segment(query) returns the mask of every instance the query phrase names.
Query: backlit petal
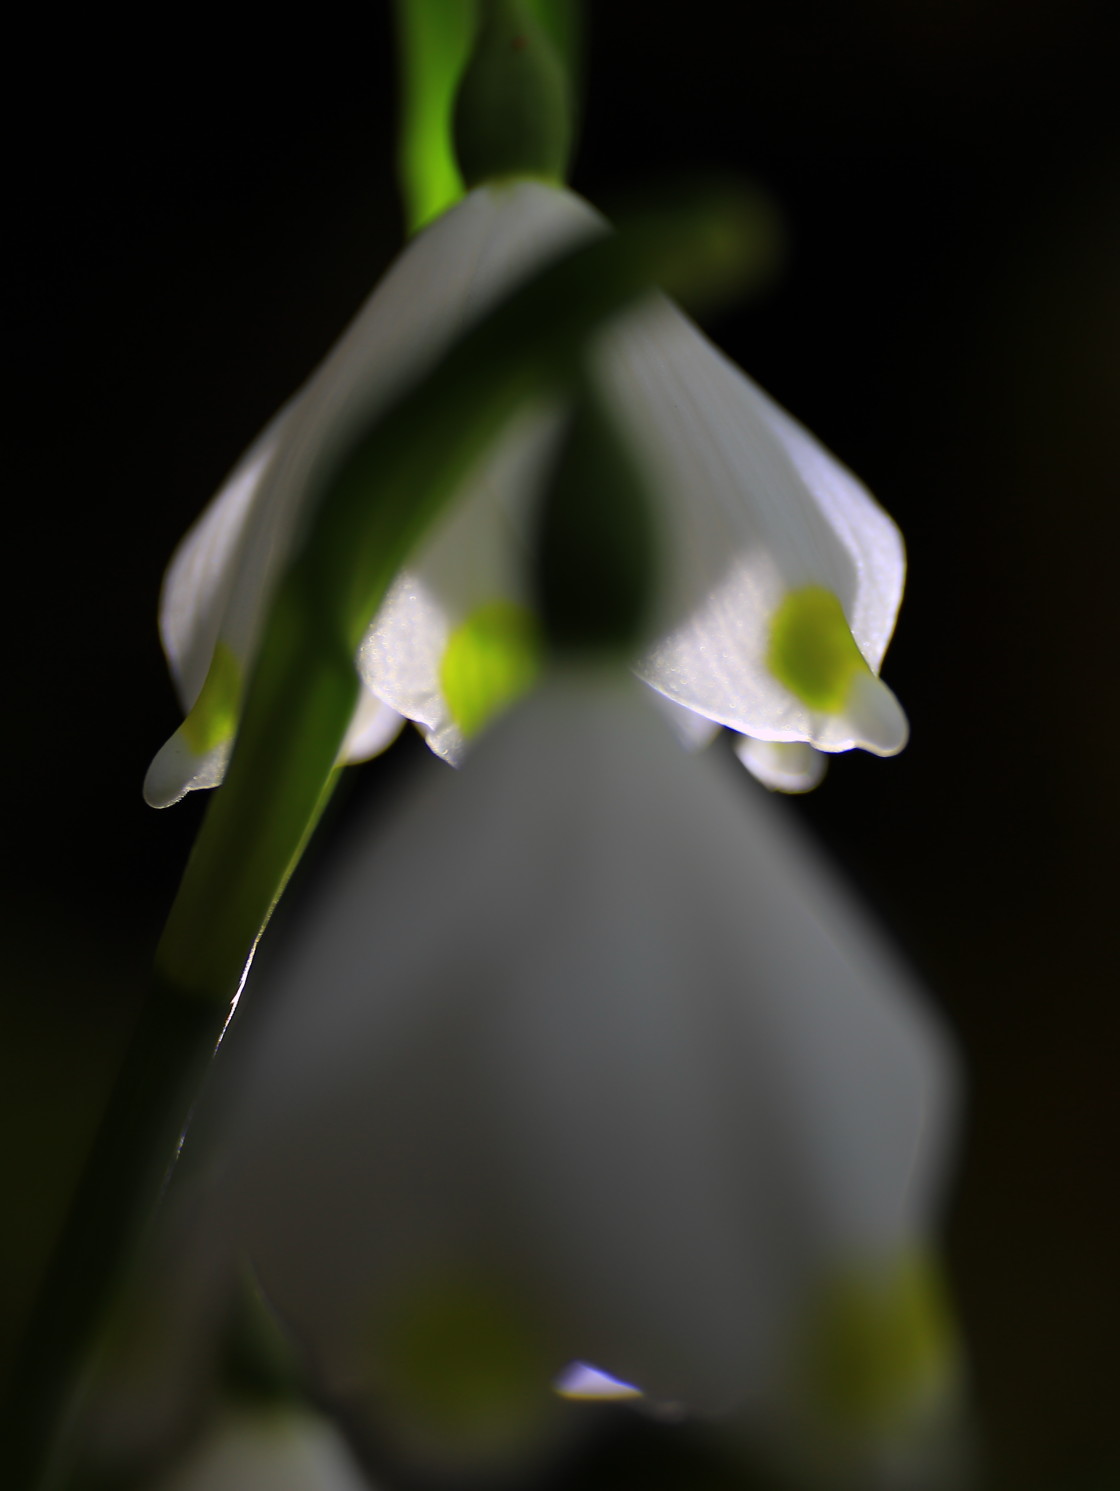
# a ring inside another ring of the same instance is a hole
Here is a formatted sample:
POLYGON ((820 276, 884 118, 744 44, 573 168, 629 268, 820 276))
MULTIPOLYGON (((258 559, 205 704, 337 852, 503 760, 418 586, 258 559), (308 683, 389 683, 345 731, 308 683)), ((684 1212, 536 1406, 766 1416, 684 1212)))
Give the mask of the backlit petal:
POLYGON ((771 742, 747 736, 738 736, 734 747, 736 755, 758 781, 771 790, 792 793, 812 791, 821 782, 826 769, 827 757, 807 744, 800 742, 771 742))
POLYGON ((456 1272, 503 1292, 555 1371, 580 1360, 664 1400, 712 1408, 766 1402, 784 1366, 784 1348, 818 1282, 850 1263, 876 1269, 925 1238, 932 1223, 952 1128, 955 1082, 949 1050, 905 973, 773 806, 720 759, 685 756, 635 687, 575 673, 551 680, 481 740, 462 773, 432 780, 390 828, 356 847, 277 971, 271 1026, 253 1033, 252 1069, 238 1081, 245 1125, 239 1198, 264 1286, 344 1384, 377 1374, 377 1317, 385 1302, 456 1272))
POLYGON ((836 595, 860 652, 872 673, 879 668, 900 601, 906 563, 896 527, 855 478, 723 355, 670 303, 661 297, 636 311, 603 339, 601 363, 605 383, 653 491, 660 493, 670 559, 659 639, 638 665, 640 676, 677 701, 743 733, 774 740, 805 740, 827 751, 860 745, 889 754, 902 746, 906 731, 897 719, 864 721, 812 710, 786 688, 767 666, 772 621, 787 593, 814 585, 836 595))
MULTIPOLYGON (((877 676, 898 608, 906 566, 898 531, 854 476, 730 362, 665 297, 653 296, 600 336, 596 360, 600 380, 649 483, 662 533, 665 560, 656 638, 637 668, 654 689, 705 718, 762 740, 804 742, 831 753, 858 746, 889 755, 905 744, 906 722, 895 698, 877 676), (820 705, 772 666, 773 627, 789 597, 810 591, 832 597, 862 668, 847 694, 820 705)), ((548 257, 607 227, 585 201, 559 188, 523 181, 478 189, 409 243, 315 375, 277 417, 185 540, 169 571, 161 612, 161 630, 185 709, 195 704, 219 643, 247 670, 274 584, 339 452, 401 389, 432 365, 453 338, 548 257)), ((371 693, 421 726, 436 754, 458 760, 465 735, 442 679, 450 637, 483 607, 528 605, 526 563, 533 508, 557 436, 559 410, 528 409, 495 445, 397 578, 358 652, 360 674, 371 693)), ((200 748, 190 733, 163 751, 149 779, 149 800, 166 801, 221 779, 229 744, 200 748)))

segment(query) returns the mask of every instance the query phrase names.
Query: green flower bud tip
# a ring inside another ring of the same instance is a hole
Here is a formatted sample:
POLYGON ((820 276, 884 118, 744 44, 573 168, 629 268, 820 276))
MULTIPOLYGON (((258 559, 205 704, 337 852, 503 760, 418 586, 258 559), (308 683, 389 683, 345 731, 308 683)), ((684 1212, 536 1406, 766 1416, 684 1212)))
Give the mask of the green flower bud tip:
POLYGON ((485 0, 472 56, 463 78, 454 113, 455 144, 463 177, 468 187, 508 177, 535 177, 559 183, 565 174, 571 142, 571 108, 568 83, 562 65, 546 33, 522 0, 485 0))

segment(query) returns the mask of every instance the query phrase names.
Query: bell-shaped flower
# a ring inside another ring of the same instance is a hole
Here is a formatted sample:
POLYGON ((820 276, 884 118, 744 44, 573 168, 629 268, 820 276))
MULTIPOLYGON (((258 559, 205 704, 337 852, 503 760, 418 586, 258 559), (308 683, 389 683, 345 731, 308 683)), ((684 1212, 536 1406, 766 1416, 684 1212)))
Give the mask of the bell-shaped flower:
POLYGON ((480 739, 461 772, 425 780, 382 832, 359 834, 271 973, 273 987, 226 1040, 233 1067, 234 1208, 262 1289, 299 1337, 330 1392, 429 1446, 487 1425, 499 1436, 536 1412, 553 1387, 571 1396, 633 1393, 702 1411, 741 1411, 761 1428, 851 1437, 861 1448, 910 1439, 950 1398, 956 1361, 927 1260, 955 1118, 955 1066, 937 1022, 872 929, 761 792, 716 757, 685 754, 637 683, 599 664, 560 668, 480 739))
MULTIPOLYGON (((653 295, 602 333, 592 356, 596 376, 648 479, 668 556, 653 645, 635 663, 638 674, 670 700, 759 741, 805 743, 829 753, 857 746, 890 755, 906 741, 906 719, 878 673, 900 601, 905 563, 899 532, 854 476, 716 349, 668 299, 653 295)), ((434 363, 456 335, 550 258, 607 227, 578 195, 540 182, 523 180, 479 187, 409 243, 317 372, 267 428, 180 546, 167 573, 159 614, 163 641, 187 720, 153 761, 144 789, 156 806, 221 780, 236 725, 241 691, 273 589, 325 475, 355 436, 434 363)), ((533 502, 551 452, 560 411, 538 406, 525 410, 473 472, 394 582, 358 651, 364 698, 342 752, 347 761, 373 754, 391 739, 402 715, 417 722, 435 752, 451 760, 495 707, 524 688, 536 666, 535 634, 524 570, 533 502)), ((808 779, 777 750, 759 756, 766 777, 808 779)))

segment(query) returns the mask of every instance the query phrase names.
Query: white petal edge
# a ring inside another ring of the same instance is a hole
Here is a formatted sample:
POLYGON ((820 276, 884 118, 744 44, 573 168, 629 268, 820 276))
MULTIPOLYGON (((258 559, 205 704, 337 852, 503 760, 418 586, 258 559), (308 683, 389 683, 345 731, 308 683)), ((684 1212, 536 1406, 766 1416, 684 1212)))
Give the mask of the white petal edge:
POLYGON ((184 712, 189 711, 203 686, 218 639, 223 633, 223 622, 237 574, 237 557, 266 474, 274 461, 292 405, 283 408, 255 441, 176 548, 162 586, 159 610, 160 635, 184 712))
POLYGON ((222 742, 200 757, 186 741, 184 727, 180 727, 159 750, 148 768, 143 784, 143 796, 149 806, 160 809, 173 805, 193 790, 214 788, 223 780, 232 748, 232 741, 222 742))
POLYGON ((706 748, 720 731, 721 727, 705 716, 680 704, 656 690, 650 690, 650 697, 656 709, 669 724, 673 732, 688 751, 694 752, 706 748))
POLYGON ((363 687, 358 705, 340 751, 339 759, 342 764, 356 764, 375 757, 395 741, 405 722, 404 718, 363 687))
POLYGON ((828 758, 805 742, 776 742, 759 740, 748 736, 738 736, 734 743, 735 754, 740 761, 763 786, 770 790, 799 795, 814 790, 824 778, 828 758))

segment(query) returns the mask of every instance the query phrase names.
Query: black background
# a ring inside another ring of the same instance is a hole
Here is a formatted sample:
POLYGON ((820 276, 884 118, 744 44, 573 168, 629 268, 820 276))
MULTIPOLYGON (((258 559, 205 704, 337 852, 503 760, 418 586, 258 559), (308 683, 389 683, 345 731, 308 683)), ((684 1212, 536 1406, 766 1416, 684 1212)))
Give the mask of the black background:
MULTIPOLYGON (((971 1346, 977 1403, 994 1485, 1093 1487, 1120 1484, 1118 1255, 1114 844, 1118 824, 1117 431, 1120 246, 1114 51, 1106 45, 1105 10, 1077 0, 856 0, 775 6, 690 3, 662 21, 648 5, 599 1, 591 27, 586 108, 573 185, 600 203, 631 183, 716 165, 756 179, 783 208, 790 242, 782 279, 762 302, 723 315, 710 329, 723 346, 864 478, 903 527, 911 558, 910 586, 885 673, 910 713, 913 742, 897 761, 842 757, 821 792, 795 807, 833 848, 936 991, 966 1050, 971 1094, 967 1143, 949 1231, 950 1262, 971 1346)), ((252 436, 333 342, 401 241, 392 169, 393 71, 388 9, 375 5, 364 19, 322 3, 289 29, 199 12, 16 22, 8 41, 7 199, 14 225, 5 280, 4 871, 0 1087, 5 1224, 0 1239, 4 1336, 20 1314, 134 1008, 202 803, 153 814, 138 793, 147 761, 179 720, 154 630, 159 578, 175 542, 252 436)), ((397 749, 402 772, 420 747, 397 749)))

